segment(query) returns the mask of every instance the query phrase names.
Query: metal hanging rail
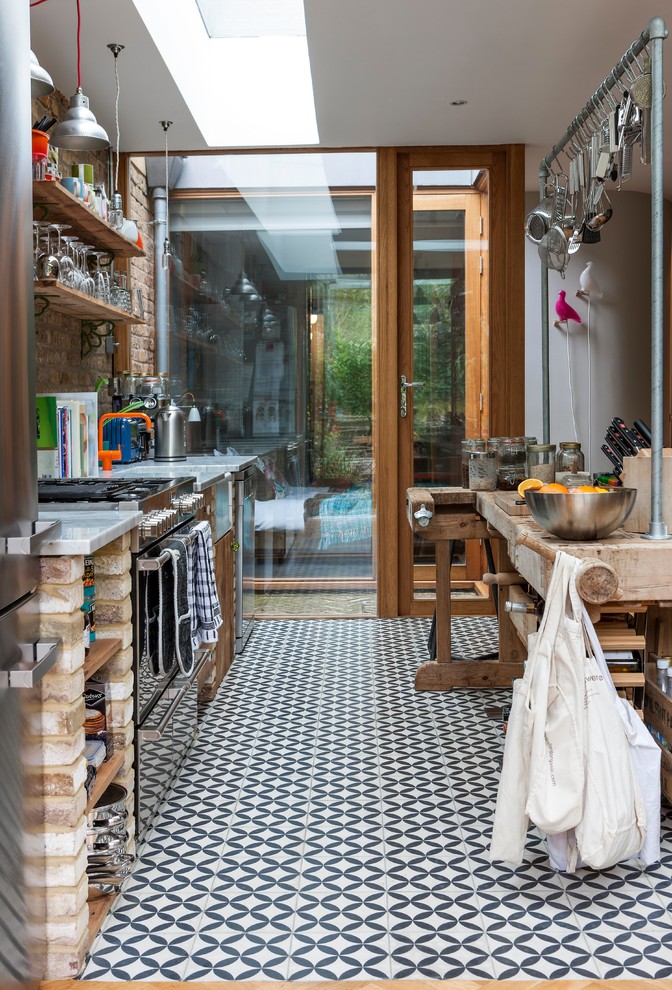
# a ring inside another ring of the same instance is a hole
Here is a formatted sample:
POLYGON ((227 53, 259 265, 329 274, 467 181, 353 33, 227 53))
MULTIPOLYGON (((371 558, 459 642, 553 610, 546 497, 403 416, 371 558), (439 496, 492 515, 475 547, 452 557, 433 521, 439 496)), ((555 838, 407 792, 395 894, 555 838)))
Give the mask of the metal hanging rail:
MULTIPOLYGON (((651 60, 652 94, 651 117, 651 242, 652 247, 651 364, 652 403, 651 412, 651 519, 647 539, 662 540, 670 538, 662 516, 663 440, 663 387, 664 303, 663 296, 664 276, 663 237, 663 42, 669 34, 663 17, 653 17, 640 36, 628 49, 573 120, 560 140, 542 160, 539 167, 540 195, 544 198, 548 177, 551 173, 551 164, 590 118, 601 108, 609 93, 644 49, 648 47, 651 60)), ((548 290, 548 269, 542 265, 541 291, 543 443, 550 443, 549 305, 548 290)))

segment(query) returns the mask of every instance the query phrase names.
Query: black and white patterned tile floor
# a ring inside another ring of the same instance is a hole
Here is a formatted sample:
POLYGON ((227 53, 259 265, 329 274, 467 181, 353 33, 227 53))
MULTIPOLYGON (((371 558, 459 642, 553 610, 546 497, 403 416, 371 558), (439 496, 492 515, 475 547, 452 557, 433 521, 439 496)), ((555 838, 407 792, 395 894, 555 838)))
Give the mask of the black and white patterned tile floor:
MULTIPOLYGON (((543 839, 530 833, 524 865, 515 870, 487 862, 487 853, 502 747, 500 726, 484 717, 483 706, 507 700, 507 691, 414 692, 414 671, 426 656, 427 620, 271 620, 259 623, 206 715, 198 738, 142 849, 140 860, 93 947, 84 980, 298 980, 500 978, 660 978, 672 976, 672 814, 663 822, 663 861, 646 871, 626 865, 601 874, 558 875, 549 869, 543 839)), ((492 650, 492 620, 462 619, 454 623, 455 651, 465 655, 492 650)))

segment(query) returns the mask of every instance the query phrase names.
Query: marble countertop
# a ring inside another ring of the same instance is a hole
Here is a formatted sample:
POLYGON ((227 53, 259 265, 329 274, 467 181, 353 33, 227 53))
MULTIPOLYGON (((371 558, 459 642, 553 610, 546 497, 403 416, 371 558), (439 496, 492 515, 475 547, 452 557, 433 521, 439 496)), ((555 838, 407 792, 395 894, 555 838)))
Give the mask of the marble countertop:
POLYGON ((186 461, 157 463, 152 460, 142 461, 114 467, 111 472, 100 472, 100 477, 106 478, 133 477, 166 477, 171 478, 194 477, 194 491, 203 491, 225 478, 226 474, 238 472, 255 463, 255 456, 246 455, 237 457, 226 457, 202 456, 188 457, 186 461))
POLYGON ((142 512, 100 511, 81 507, 73 510, 47 509, 39 512, 39 521, 50 521, 57 520, 61 522, 61 533, 59 538, 42 545, 39 553, 44 556, 72 556, 92 553, 133 529, 138 525, 142 517, 142 512))

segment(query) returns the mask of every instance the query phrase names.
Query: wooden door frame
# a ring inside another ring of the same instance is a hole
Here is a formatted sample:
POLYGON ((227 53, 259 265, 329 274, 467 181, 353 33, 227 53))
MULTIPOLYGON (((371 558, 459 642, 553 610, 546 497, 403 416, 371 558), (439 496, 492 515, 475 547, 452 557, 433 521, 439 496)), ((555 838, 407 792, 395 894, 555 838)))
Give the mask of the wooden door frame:
POLYGON ((411 280, 399 278, 399 266, 403 246, 412 239, 412 172, 419 169, 487 169, 489 192, 488 211, 484 223, 487 233, 490 266, 483 304, 488 322, 488 350, 483 356, 484 395, 490 435, 521 435, 524 430, 524 242, 521 234, 524 215, 524 145, 504 145, 451 148, 383 148, 377 152, 376 254, 375 287, 378 332, 374 352, 374 446, 377 481, 377 531, 385 537, 377 540, 378 615, 385 618, 410 613, 402 589, 408 586, 411 538, 405 515, 406 488, 410 482, 399 469, 400 459, 398 386, 400 370, 398 345, 403 313, 408 312, 411 280))

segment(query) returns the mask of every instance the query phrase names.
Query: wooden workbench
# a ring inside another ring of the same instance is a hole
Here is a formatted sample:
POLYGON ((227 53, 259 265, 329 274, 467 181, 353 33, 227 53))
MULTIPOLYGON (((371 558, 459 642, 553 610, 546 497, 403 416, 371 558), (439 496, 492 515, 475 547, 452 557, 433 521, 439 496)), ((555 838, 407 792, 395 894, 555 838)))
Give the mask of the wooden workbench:
POLYGON ((584 561, 576 580, 579 593, 593 611, 640 610, 651 605, 672 606, 672 541, 656 543, 620 530, 600 541, 584 542, 560 540, 548 533, 533 520, 524 506, 516 506, 517 493, 477 493, 459 488, 429 489, 407 489, 407 518, 414 532, 436 544, 436 588, 437 658, 420 666, 416 677, 416 687, 421 690, 449 690, 454 687, 509 686, 523 671, 525 633, 536 630, 535 616, 519 615, 514 618, 503 609, 504 597, 516 598, 516 584, 527 583, 544 599, 556 552, 562 550, 584 561), (499 616, 500 659, 493 661, 452 662, 450 647, 451 615, 449 541, 457 539, 486 539, 495 540, 497 571, 508 574, 511 584, 501 584, 499 616), (414 514, 423 506, 433 514, 424 528, 414 514))

